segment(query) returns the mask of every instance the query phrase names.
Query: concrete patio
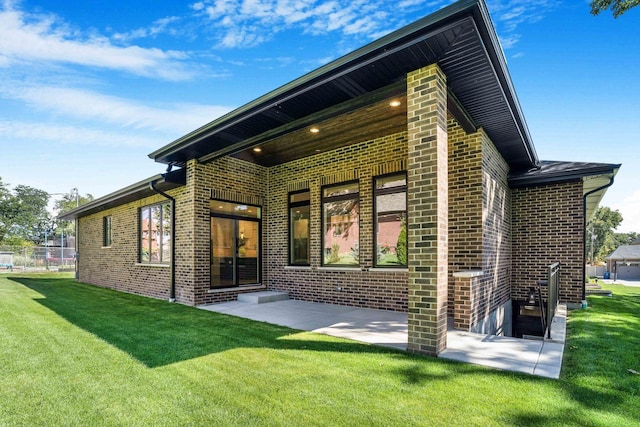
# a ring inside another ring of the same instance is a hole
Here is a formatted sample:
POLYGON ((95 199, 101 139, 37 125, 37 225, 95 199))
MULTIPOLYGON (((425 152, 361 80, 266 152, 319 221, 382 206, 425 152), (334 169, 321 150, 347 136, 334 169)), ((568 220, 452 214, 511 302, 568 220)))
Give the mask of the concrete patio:
MULTIPOLYGON (((245 294, 244 300, 199 306, 203 309, 307 331, 345 338, 377 345, 386 346, 406 350, 408 329, 406 313, 370 309, 286 299, 280 299, 269 292, 245 294)), ((566 326, 566 309, 560 305, 552 326, 552 340, 529 340, 472 333, 449 328, 447 336, 447 349, 440 353, 439 357, 474 364, 550 378, 558 378, 561 368, 566 326)))

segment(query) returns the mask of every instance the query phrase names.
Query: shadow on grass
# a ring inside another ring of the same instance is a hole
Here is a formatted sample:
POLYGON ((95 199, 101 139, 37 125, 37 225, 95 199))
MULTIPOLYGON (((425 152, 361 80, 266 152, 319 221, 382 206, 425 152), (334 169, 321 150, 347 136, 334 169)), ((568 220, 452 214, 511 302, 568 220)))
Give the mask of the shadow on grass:
MULTIPOLYGON (((609 300, 589 299, 593 308, 572 313, 570 320, 569 342, 565 351, 565 367, 559 381, 550 380, 409 354, 390 348, 378 347, 311 334, 297 336, 300 331, 120 292, 76 282, 72 279, 36 277, 12 277, 8 278, 40 294, 35 301, 73 324, 125 352, 148 367, 158 367, 232 349, 253 348, 381 355, 386 356, 367 368, 367 374, 376 375, 376 369, 389 372, 410 391, 420 387, 429 389, 431 383, 443 382, 457 391, 461 382, 472 397, 479 390, 491 390, 491 384, 501 387, 524 384, 526 390, 531 389, 532 399, 541 398, 540 391, 559 392, 571 404, 540 411, 530 409, 540 403, 517 405, 500 419, 502 425, 574 425, 589 424, 591 415, 606 415, 598 419, 627 421, 620 425, 640 424, 637 399, 640 394, 640 381, 625 370, 640 362, 639 348, 640 328, 630 328, 640 317, 640 299, 637 295, 619 296, 609 300), (387 363, 388 359, 401 360, 403 364, 387 363), (503 383, 499 379, 513 379, 503 383), (615 315, 613 321, 606 316, 615 315)), ((489 406, 491 394, 484 394, 479 398, 489 406)), ((605 425, 595 420, 595 425, 605 425)))
POLYGON ((75 282, 71 279, 14 277, 10 279, 31 289, 44 296, 36 301, 72 323, 124 351, 149 367, 157 367, 231 349, 249 347, 356 353, 400 354, 409 357, 404 352, 390 348, 377 347, 353 342, 337 342, 319 335, 316 339, 302 340, 294 338, 296 334, 303 332, 284 327, 198 309, 182 305, 120 292, 75 282))
POLYGON ((610 410, 614 412, 622 407, 635 408, 626 414, 640 424, 640 412, 636 403, 640 397, 640 377, 630 374, 628 369, 640 370, 640 293, 614 293, 614 297, 589 296, 589 309, 576 311, 570 316, 564 360, 566 374, 564 378, 567 391, 574 400, 591 409, 610 410))

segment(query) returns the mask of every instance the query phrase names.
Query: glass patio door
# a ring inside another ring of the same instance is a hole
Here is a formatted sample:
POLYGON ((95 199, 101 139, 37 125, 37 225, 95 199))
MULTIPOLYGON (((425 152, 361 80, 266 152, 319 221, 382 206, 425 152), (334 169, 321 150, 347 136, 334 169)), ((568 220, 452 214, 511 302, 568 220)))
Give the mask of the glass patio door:
POLYGON ((256 284, 259 282, 258 275, 258 235, 258 223, 254 221, 238 220, 236 224, 236 229, 237 255, 236 259, 237 273, 237 285, 245 285, 256 284))
POLYGON ((234 286, 235 280, 235 262, 234 219, 212 217, 211 222, 211 240, 212 244, 211 279, 211 288, 229 287, 234 286))
POLYGON ((260 208, 234 204, 226 202, 212 202, 211 233, 211 288, 222 288, 258 284, 260 280, 259 270, 260 262, 260 208))

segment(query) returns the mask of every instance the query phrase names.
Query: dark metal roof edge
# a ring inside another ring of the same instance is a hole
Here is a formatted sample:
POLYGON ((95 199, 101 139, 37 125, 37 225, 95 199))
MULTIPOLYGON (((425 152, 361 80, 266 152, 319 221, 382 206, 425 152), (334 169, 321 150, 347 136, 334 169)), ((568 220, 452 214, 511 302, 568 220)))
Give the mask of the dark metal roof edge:
POLYGON ((483 0, 460 0, 389 34, 296 79, 226 114, 149 154, 148 157, 156 161, 163 162, 158 158, 168 156, 191 144, 196 139, 200 139, 209 133, 215 131, 217 127, 229 121, 238 119, 256 109, 266 105, 277 103, 279 97, 293 91, 299 91, 314 80, 331 73, 390 44, 397 42, 414 33, 425 29, 436 24, 442 24, 458 15, 473 14, 474 10, 486 9, 483 0))
POLYGON ((622 164, 599 164, 579 169, 574 169, 570 171, 536 175, 523 175, 511 176, 508 178, 509 188, 519 188, 529 186, 538 186, 548 184, 566 182, 581 179, 589 176, 606 175, 611 174, 615 176, 622 164))
POLYGON ((483 25, 476 27, 480 34, 486 38, 485 42, 485 46, 489 45, 492 49, 488 53, 495 70, 501 72, 497 76, 504 91, 508 103, 511 108, 514 119, 519 128, 526 149, 531 161, 531 166, 535 167, 539 166, 540 162, 521 107, 508 67, 504 53, 488 9, 484 0, 479 0, 476 2, 478 14, 476 18, 482 20, 483 25))
MULTIPOLYGON (((149 183, 152 182, 164 181, 164 174, 158 174, 143 180, 135 183, 111 193, 71 210, 58 215, 58 219, 68 220, 72 220, 95 212, 101 210, 101 207, 111 204, 116 204, 130 196, 133 196, 144 191, 149 189, 149 183)), ((181 184, 171 182, 173 187, 181 186, 181 184)))

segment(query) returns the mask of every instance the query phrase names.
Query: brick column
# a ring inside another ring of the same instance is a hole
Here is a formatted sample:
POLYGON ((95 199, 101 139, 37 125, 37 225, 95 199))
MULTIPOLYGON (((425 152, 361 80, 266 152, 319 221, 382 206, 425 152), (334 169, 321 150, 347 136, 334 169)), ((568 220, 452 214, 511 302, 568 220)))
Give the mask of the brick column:
POLYGON ((207 292, 209 285, 209 260, 210 220, 209 197, 201 170, 202 166, 195 160, 190 160, 187 164, 187 184, 184 196, 177 204, 176 229, 176 265, 176 296, 178 301, 185 304, 194 305, 201 304, 203 299, 202 295, 207 292))
POLYGON ((438 66, 434 64, 407 74, 408 179, 409 219, 408 250, 409 255, 408 350, 411 351, 436 355, 446 348, 447 312, 448 192, 447 103, 446 78, 438 66))
POLYGON ((459 272, 453 274, 454 280, 454 328, 467 331, 471 331, 471 327, 473 323, 473 312, 476 303, 474 295, 474 290, 480 283, 480 279, 484 272, 475 270, 459 272))

